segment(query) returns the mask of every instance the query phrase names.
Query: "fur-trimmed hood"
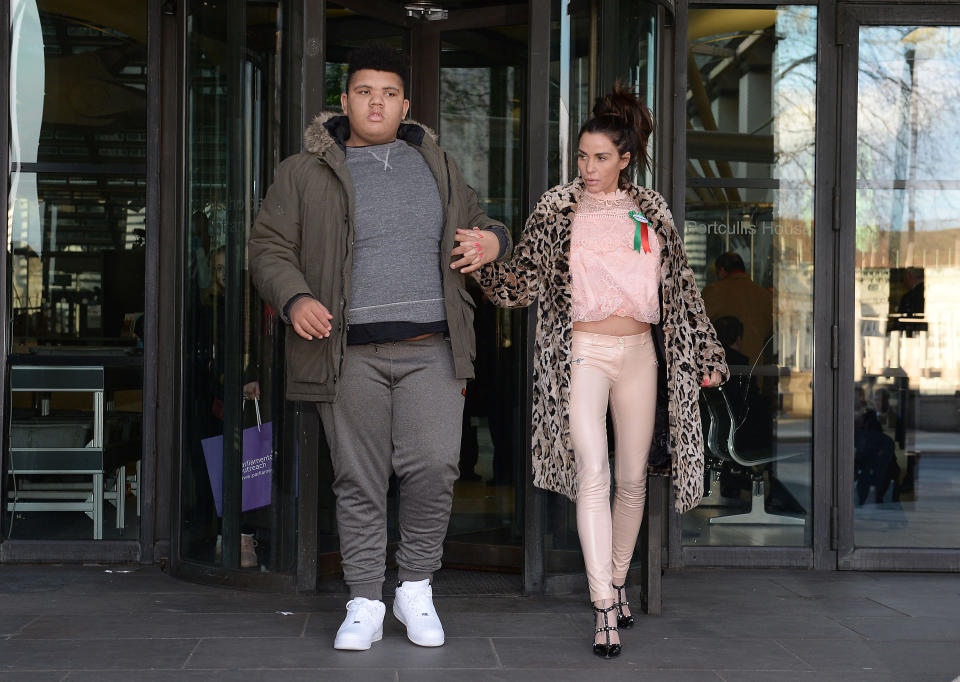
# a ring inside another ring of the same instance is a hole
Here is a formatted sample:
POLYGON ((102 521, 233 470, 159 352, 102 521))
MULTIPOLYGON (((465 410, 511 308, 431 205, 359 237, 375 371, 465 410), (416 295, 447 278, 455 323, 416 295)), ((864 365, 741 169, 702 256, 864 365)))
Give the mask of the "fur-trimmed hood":
MULTIPOLYGON (((346 115, 336 112, 323 112, 315 117, 304 133, 304 146, 306 151, 321 157, 325 157, 336 149, 345 150, 345 143, 349 136, 349 122, 346 115)), ((420 146, 427 140, 435 146, 438 142, 438 136, 432 129, 416 121, 409 119, 400 124, 397 135, 398 139, 420 146)))

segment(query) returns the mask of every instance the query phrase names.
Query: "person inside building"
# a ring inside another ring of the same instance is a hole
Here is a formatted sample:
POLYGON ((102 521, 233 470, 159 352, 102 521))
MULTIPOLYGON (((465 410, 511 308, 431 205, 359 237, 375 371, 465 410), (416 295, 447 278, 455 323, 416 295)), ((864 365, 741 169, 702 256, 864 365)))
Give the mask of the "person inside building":
POLYGON ((719 255, 715 262, 717 281, 707 285, 701 293, 709 317, 715 324, 717 319, 726 316, 734 316, 740 320, 744 329, 739 350, 749 358, 749 364, 765 364, 771 357, 771 338, 773 326, 773 306, 772 295, 769 290, 755 283, 747 273, 743 259, 738 253, 730 251, 719 255))
POLYGON ((250 270, 261 297, 291 325, 286 338, 286 398, 317 402, 332 460, 342 567, 351 598, 333 645, 338 649, 365 650, 382 637, 385 606, 381 597, 386 565, 388 484, 392 472, 398 480, 400 541, 396 556, 399 578, 392 612, 406 627, 408 639, 421 646, 442 646, 445 634, 432 600, 431 579, 440 565, 458 467, 465 383, 474 373, 473 303, 460 271, 447 266, 457 228, 471 228, 474 255, 459 260, 466 271, 508 254, 510 242, 507 228, 485 215, 458 167, 426 127, 405 119, 410 103, 405 97, 406 60, 402 54, 386 46, 358 47, 350 54, 341 114, 320 114, 304 133, 306 151, 283 161, 263 202, 249 241, 250 270))
MULTIPOLYGON (((662 472, 673 468, 677 511, 684 512, 699 504, 703 490, 703 449, 698 402, 699 386, 717 386, 729 375, 723 351, 707 316, 671 214, 661 194, 631 182, 634 167, 649 163, 645 149, 653 127, 651 112, 628 90, 619 86, 595 102, 593 117, 581 127, 578 137, 578 179, 544 192, 530 217, 510 261, 485 264, 476 274, 486 295, 499 306, 522 307, 539 300, 539 318, 536 330, 532 425, 534 485, 566 495, 577 504, 577 523, 596 620, 592 651, 606 659, 622 651, 618 628, 634 624, 624 586, 644 512, 648 465, 662 472), (606 419, 608 404, 614 417, 616 494, 611 512, 606 419)), ((478 256, 471 230, 460 230, 454 255, 478 256)))

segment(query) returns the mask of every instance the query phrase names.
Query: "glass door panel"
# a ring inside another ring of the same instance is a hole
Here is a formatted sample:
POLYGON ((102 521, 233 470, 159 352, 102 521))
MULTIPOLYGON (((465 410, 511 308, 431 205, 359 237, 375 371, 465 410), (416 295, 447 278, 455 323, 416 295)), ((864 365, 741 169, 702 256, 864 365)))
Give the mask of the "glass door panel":
MULTIPOLYGON (((476 292, 477 379, 468 384, 460 460, 461 476, 455 487, 453 508, 444 556, 444 566, 519 569, 522 564, 522 459, 526 436, 517 432, 521 421, 522 342, 525 315, 496 309, 476 292)), ((467 30, 443 31, 443 21, 438 22, 440 42, 439 72, 412 71, 407 81, 409 99, 439 82, 439 117, 436 111, 411 111, 412 118, 424 121, 437 120, 443 146, 460 166, 469 184, 477 190, 483 209, 519 234, 522 224, 523 151, 521 130, 526 83, 527 25, 489 26, 484 18, 503 16, 492 7, 471 7, 481 18, 467 30)), ((422 58, 436 37, 432 23, 425 25, 398 17, 397 3, 383 3, 378 7, 346 1, 327 4, 325 109, 339 113, 349 53, 353 48, 374 43, 386 44, 422 58)), ((320 576, 333 577, 339 570, 339 546, 332 494, 321 494, 319 524, 320 576)), ((399 535, 395 484, 391 486, 388 497, 388 556, 392 556, 399 535)), ((332 473, 328 452, 321 452, 320 491, 329 490, 332 473)), ((436 69, 436 61, 424 60, 427 67, 436 69)))
POLYGON ((853 497, 855 546, 878 548, 960 548, 960 315, 960 175, 956 142, 960 137, 960 106, 955 95, 960 87, 960 28, 939 26, 861 26, 859 32, 857 99, 854 363, 853 454, 844 453, 843 465, 853 468, 853 497))
POLYGON ((145 302, 147 16, 145 3, 106 2, 69 6, 43 0, 11 0, 10 147, 7 296, 11 337, 11 405, 4 507, 3 531, 9 538, 34 540, 137 539, 139 533, 143 398, 143 337, 145 302), (92 372, 100 377, 92 384, 83 378, 92 372), (24 366, 31 379, 21 382, 24 366))
MULTIPOLYGON (((467 286, 477 304, 474 323, 477 340, 476 379, 468 383, 461 444, 460 471, 444 553, 444 565, 520 569, 522 565, 522 526, 523 462, 518 453, 524 452, 521 411, 523 353, 522 328, 525 324, 525 311, 511 311, 494 307, 467 276, 467 286)), ((469 185, 477 191, 484 212, 513 229, 514 239, 518 238, 524 221, 522 124, 526 84, 527 25, 514 25, 441 32, 439 130, 444 147, 458 163, 469 185)))
POLYGON ((809 546, 812 529, 813 291, 813 242, 817 17, 816 7, 781 6, 769 10, 691 9, 688 40, 687 147, 687 180, 684 240, 688 258, 702 291, 706 309, 726 351, 732 379, 721 388, 701 391, 706 463, 705 496, 700 506, 683 516, 683 545, 809 546))
MULTIPOLYGON (((660 104, 655 97, 659 83, 656 59, 660 38, 657 33, 657 10, 654 4, 635 0, 561 0, 553 6, 554 25, 551 43, 550 121, 555 127, 550 131, 548 177, 551 184, 567 183, 577 177, 577 132, 591 116, 595 98, 610 91, 617 79, 638 94, 657 118, 660 104)), ((563 574, 583 572, 584 568, 576 522, 576 505, 561 495, 546 495, 545 569, 549 573, 563 574)), ((641 171, 635 181, 651 187, 652 174, 641 171)), ((612 448, 613 440, 612 421, 608 418, 608 439, 612 448)), ((636 552, 635 561, 641 562, 641 552, 636 552)), ((648 150, 651 154, 656 145, 651 143, 648 150)))
POLYGON ((296 551, 292 534, 294 523, 295 449, 281 447, 284 408, 282 366, 278 359, 282 342, 276 313, 259 299, 247 273, 246 242, 261 199, 276 169, 279 134, 277 105, 280 20, 278 3, 251 2, 238 8, 198 1, 189 4, 187 43, 187 179, 183 282, 183 393, 180 527, 180 559, 254 571, 291 571, 296 551))

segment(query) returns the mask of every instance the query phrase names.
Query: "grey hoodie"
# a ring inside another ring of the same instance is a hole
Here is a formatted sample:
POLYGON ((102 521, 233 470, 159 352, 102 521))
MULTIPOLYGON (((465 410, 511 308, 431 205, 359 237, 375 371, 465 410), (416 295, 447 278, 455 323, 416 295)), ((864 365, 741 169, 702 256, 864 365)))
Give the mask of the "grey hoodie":
MULTIPOLYGON (((308 293, 319 301, 332 313, 332 332, 329 338, 306 341, 290 329, 286 335, 286 399, 327 402, 335 400, 347 336, 350 283, 353 261, 354 221, 354 188, 345 164, 345 140, 350 136, 347 116, 327 113, 317 117, 304 133, 305 152, 289 157, 280 164, 273 184, 267 191, 248 243, 251 277, 261 297, 278 312, 295 296, 308 293)), ((475 191, 467 185, 455 162, 440 148, 432 131, 416 122, 401 123, 397 137, 421 153, 436 180, 443 206, 444 222, 440 254, 449 254, 455 246, 455 229, 500 225, 481 211, 475 191)), ((458 379, 472 379, 475 342, 473 327, 473 299, 465 288, 462 273, 444 266, 443 285, 444 304, 458 379)))

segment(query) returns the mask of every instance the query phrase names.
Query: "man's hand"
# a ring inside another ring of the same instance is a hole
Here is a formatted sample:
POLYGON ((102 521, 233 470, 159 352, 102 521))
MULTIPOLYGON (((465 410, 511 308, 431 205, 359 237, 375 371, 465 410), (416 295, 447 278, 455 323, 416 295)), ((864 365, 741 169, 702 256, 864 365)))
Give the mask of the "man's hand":
POLYGON ((303 297, 294 302, 289 311, 289 319, 294 330, 298 335, 307 340, 315 338, 325 338, 330 336, 332 315, 319 301, 310 297, 303 297))
POLYGON ((500 243, 495 233, 475 227, 471 230, 457 229, 455 238, 458 243, 451 252, 453 257, 461 256, 461 258, 451 263, 450 267, 455 269, 460 267, 463 274, 467 274, 496 259, 499 252, 500 243))

